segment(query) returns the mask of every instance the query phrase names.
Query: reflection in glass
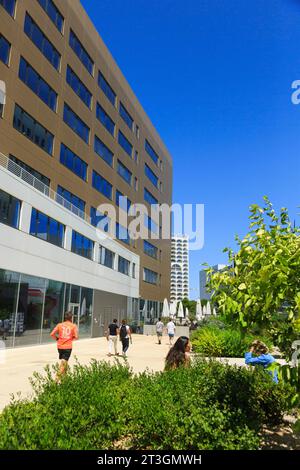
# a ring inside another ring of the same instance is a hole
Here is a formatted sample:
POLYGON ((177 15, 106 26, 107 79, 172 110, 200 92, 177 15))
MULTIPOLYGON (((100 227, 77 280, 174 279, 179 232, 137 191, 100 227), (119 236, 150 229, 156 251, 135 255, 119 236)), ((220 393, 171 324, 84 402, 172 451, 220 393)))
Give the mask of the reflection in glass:
POLYGON ((40 343, 41 337, 41 332, 43 307, 45 292, 45 279, 21 274, 19 299, 18 304, 18 312, 17 327, 15 341, 15 346, 23 346, 40 343))
POLYGON ((62 321, 63 317, 64 309, 63 310, 64 305, 65 285, 64 283, 51 280, 46 280, 46 288, 45 301, 43 321, 42 330, 42 343, 52 341, 50 334, 52 330, 58 323, 62 321))
POLYGON ((13 347, 13 336, 15 324, 16 316, 16 312, 17 300, 19 281, 20 275, 9 271, 1 270, 0 268, 0 340, 4 340, 6 347, 13 347))
POLYGON ((93 311, 93 289, 83 288, 81 290, 81 304, 80 308, 79 329, 79 338, 86 337, 91 337, 91 323, 93 311))

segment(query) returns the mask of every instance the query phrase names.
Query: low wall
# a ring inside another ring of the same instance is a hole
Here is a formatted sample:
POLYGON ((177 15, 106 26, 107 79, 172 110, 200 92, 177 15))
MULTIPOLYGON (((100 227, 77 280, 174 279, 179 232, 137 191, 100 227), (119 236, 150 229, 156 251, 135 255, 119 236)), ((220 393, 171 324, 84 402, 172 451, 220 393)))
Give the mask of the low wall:
MULTIPOLYGON (((176 326, 175 335, 176 337, 183 336, 189 337, 190 335, 189 327, 183 326, 176 326)), ((156 335, 156 326, 154 325, 144 325, 143 328, 143 334, 148 336, 149 335, 156 335)), ((168 334, 164 331, 163 335, 165 336, 168 334)))

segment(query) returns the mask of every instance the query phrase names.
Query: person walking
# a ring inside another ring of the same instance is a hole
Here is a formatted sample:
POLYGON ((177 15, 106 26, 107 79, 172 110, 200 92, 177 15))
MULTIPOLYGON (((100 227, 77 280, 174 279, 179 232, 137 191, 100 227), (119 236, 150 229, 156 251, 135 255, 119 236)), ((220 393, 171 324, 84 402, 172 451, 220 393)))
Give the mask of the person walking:
POLYGON ((112 355, 113 346, 114 348, 114 354, 118 356, 117 347, 117 341, 119 333, 119 328, 117 319, 113 319, 113 322, 109 324, 107 331, 107 332, 108 350, 109 348, 108 357, 112 355))
POLYGON ((181 366, 186 367, 190 366, 190 358, 191 344, 189 338, 185 336, 180 336, 172 347, 169 351, 166 358, 165 363, 165 371, 175 369, 181 366))
POLYGON ((175 334, 176 327, 175 324, 171 318, 170 318, 168 323, 167 324, 166 329, 167 327, 167 331, 169 338, 169 344, 172 345, 175 334))
POLYGON ((159 318, 156 324, 156 332, 158 340, 158 344, 161 344, 161 339, 163 334, 164 324, 161 320, 161 318, 159 318))
POLYGON ((59 382, 64 375, 66 374, 68 365, 68 361, 71 355, 72 351, 73 340, 78 340, 78 330, 76 325, 72 321, 72 312, 66 312, 64 318, 64 322, 58 324, 49 335, 57 341, 57 345, 60 363, 59 370, 56 377, 56 381, 59 382))
POLYGON ((275 358, 269 353, 269 349, 261 340, 256 340, 252 342, 250 347, 250 351, 245 353, 245 362, 247 365, 258 366, 262 366, 266 371, 272 378, 275 383, 278 383, 278 363, 276 363, 275 358))
POLYGON ((122 352, 124 357, 126 357, 126 353, 129 347, 129 340, 132 344, 131 328, 126 324, 126 320, 123 319, 122 322, 119 332, 120 341, 122 342, 122 352))

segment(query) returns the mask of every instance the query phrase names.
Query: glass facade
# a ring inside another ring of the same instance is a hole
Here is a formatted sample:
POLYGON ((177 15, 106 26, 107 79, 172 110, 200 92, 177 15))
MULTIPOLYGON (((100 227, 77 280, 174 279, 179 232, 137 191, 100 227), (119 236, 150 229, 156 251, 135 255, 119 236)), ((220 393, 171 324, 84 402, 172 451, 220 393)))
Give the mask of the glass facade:
POLYGON ((82 63, 90 74, 93 75, 94 66, 94 62, 93 61, 75 34, 71 29, 70 31, 69 44, 82 63))
POLYGON ((146 139, 145 141, 145 149, 148 154, 155 163, 158 166, 159 158, 157 154, 154 150, 150 144, 146 139))
POLYGON ((62 143, 61 145, 60 156, 60 162, 68 168, 74 173, 78 176, 85 181, 87 180, 87 169, 88 165, 79 157, 66 146, 62 143))
POLYGON ((131 185, 132 178, 132 174, 130 170, 121 162, 118 159, 118 163, 117 170, 119 175, 130 185, 131 185))
POLYGON ((92 182, 92 186, 98 191, 109 199, 112 199, 112 185, 104 178, 96 172, 93 170, 92 182))
POLYGON ((114 269, 114 265, 115 253, 108 249, 100 245, 99 262, 102 265, 107 267, 111 269, 114 269))
POLYGON ((126 212, 128 212, 132 203, 130 199, 119 191, 120 190, 116 190, 116 203, 118 207, 119 207, 126 212), (122 198, 124 199, 119 199, 122 198))
POLYGON ((11 17, 14 17, 15 11, 16 0, 0 0, 0 4, 8 13, 11 17))
POLYGON ((118 138, 118 142, 120 145, 130 157, 131 159, 132 157, 132 153, 133 147, 131 144, 121 131, 119 130, 118 138))
POLYGON ((37 72, 33 68, 22 56, 20 59, 19 73, 19 77, 39 98, 51 109, 55 112, 57 103, 57 94, 37 72))
POLYGON ((158 178, 155 174, 147 164, 145 164, 145 174, 147 177, 156 188, 158 187, 158 178))
POLYGON ((93 312, 93 290, 85 287, 75 286, 52 280, 30 276, 0 269, 0 332, 7 347, 24 346, 52 342, 50 334, 55 325, 63 320, 64 312, 71 308, 71 303, 78 305, 78 311, 74 318, 78 326, 80 338, 91 336, 91 323, 93 312))
POLYGON ((60 32, 62 33, 63 31, 64 19, 63 17, 56 6, 52 0, 38 0, 39 3, 44 10, 60 32))
POLYGON ((126 124, 130 129, 131 131, 133 128, 133 122, 134 122, 132 118, 129 113, 128 113, 126 109, 120 101, 120 105, 119 110, 120 115, 126 124))
POLYGON ((65 102, 64 107, 64 111, 63 118, 65 123, 87 144, 89 143, 89 139, 90 129, 79 117, 65 102))
POLYGON ((115 124, 114 122, 102 107, 98 102, 97 104, 96 113, 96 117, 109 133, 113 136, 114 136, 115 128, 115 124))
POLYGON ((101 157, 105 162, 111 166, 113 166, 113 159, 114 155, 112 151, 95 135, 94 146, 94 150, 97 155, 101 157))
POLYGON ((111 103, 114 107, 115 106, 116 96, 116 94, 107 81, 104 77, 102 73, 99 70, 98 79, 98 84, 100 88, 111 103))
POLYGON ((157 285, 158 283, 158 273, 155 272, 149 269, 145 268, 144 267, 143 274, 143 281, 152 284, 157 285))
POLYGON ((157 259, 158 257, 158 248, 152 244, 145 240, 144 241, 144 253, 153 258, 157 259))
POLYGON ((28 13, 26 13, 24 27, 24 31, 27 35, 46 58, 53 66, 56 70, 60 69, 61 56, 57 50, 47 38, 41 30, 28 13))
MULTIPOLYGON (((34 169, 30 166, 20 160, 12 155, 9 156, 10 160, 11 161, 15 163, 34 177, 40 181, 45 185, 49 187, 50 185, 50 179, 43 175, 39 172, 34 169)), ((15 171, 15 165, 9 163, 8 166, 8 170, 9 170, 13 172, 15 171)), ((41 185, 40 189, 39 187, 36 183, 34 188, 44 191, 43 185, 41 185)))
POLYGON ((66 79, 67 82, 73 90, 79 97, 90 110, 92 98, 92 95, 87 88, 82 82, 68 64, 67 68, 66 79))
POLYGON ((30 140, 41 148, 50 155, 52 155, 53 149, 54 136, 44 127, 21 108, 16 104, 14 113, 13 124, 14 128, 17 130, 30 140))
POLYGON ((72 241, 71 250, 72 252, 88 259, 93 260, 94 244, 94 242, 86 237, 73 230, 72 233, 72 241))
POLYGON ((57 202, 62 203, 62 202, 59 196, 61 196, 71 204, 75 206, 83 212, 85 211, 85 201, 84 201, 77 196, 71 193, 71 192, 60 186, 58 186, 57 189, 57 202))
POLYGON ((130 262, 124 258, 120 256, 118 258, 118 271, 121 273, 129 276, 129 274, 130 262))
POLYGON ((64 238, 65 226, 54 219, 33 208, 32 211, 31 217, 30 234, 36 237, 60 247, 63 247, 64 242, 64 238))
POLYGON ((158 200, 145 188, 144 189, 144 200, 150 204, 150 205, 154 205, 158 204, 158 200))
POLYGON ((122 241, 127 244, 130 245, 130 238, 129 234, 128 229, 123 226, 119 223, 117 221, 116 226, 116 237, 117 239, 122 241))
POLYGON ((21 205, 21 201, 0 189, 0 222, 11 227, 15 228, 19 228, 19 221, 21 205))
POLYGON ((8 65, 9 61, 10 51, 11 44, 0 34, 0 59, 4 64, 8 65))
POLYGON ((91 206, 90 212, 91 224, 96 227, 106 232, 108 232, 110 227, 110 218, 107 216, 103 214, 98 212, 96 208, 92 207, 91 206))

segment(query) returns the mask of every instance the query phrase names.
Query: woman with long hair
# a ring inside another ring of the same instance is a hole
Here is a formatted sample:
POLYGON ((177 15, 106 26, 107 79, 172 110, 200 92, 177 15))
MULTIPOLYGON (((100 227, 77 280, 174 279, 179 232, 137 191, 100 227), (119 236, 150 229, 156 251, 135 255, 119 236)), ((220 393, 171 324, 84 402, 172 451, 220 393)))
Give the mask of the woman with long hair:
POLYGON ((191 344, 189 338, 185 336, 180 336, 172 347, 169 351, 166 358, 165 363, 165 370, 170 370, 175 369, 181 366, 186 367, 190 365, 190 358, 191 344))

